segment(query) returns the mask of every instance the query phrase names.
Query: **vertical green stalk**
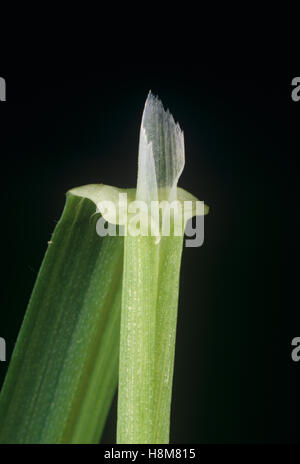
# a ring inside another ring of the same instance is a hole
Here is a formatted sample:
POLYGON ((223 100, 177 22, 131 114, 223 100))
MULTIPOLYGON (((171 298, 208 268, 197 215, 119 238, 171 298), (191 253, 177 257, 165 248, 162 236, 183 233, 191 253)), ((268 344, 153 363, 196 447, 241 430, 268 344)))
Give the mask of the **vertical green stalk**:
POLYGON ((170 414, 175 345, 180 268, 182 248, 182 237, 162 237, 160 243, 156 245, 153 237, 127 237, 125 239, 123 286, 120 348, 119 393, 117 443, 169 443, 170 414))
MULTIPOLYGON (((159 236, 126 236, 124 240, 124 257, 121 322, 117 443, 169 443, 170 414, 176 331, 179 282, 183 235, 175 236, 173 224, 169 236, 162 236, 161 222, 165 215, 165 208, 170 206, 170 202, 177 200, 177 182, 184 165, 184 153, 183 134, 170 113, 165 111, 160 101, 150 93, 146 102, 141 128, 136 199, 145 203, 150 208, 153 201, 164 201, 167 206, 161 206, 159 222, 154 223, 159 236)), ((150 221, 154 220, 151 210, 147 217, 150 221)))
POLYGON ((120 343, 119 394, 118 415, 123 419, 118 421, 117 438, 117 443, 151 443, 153 438, 154 411, 153 406, 154 402, 155 350, 155 338, 156 316, 155 310, 157 295, 159 253, 153 237, 136 237, 126 236, 124 246, 124 260, 122 306, 120 343))

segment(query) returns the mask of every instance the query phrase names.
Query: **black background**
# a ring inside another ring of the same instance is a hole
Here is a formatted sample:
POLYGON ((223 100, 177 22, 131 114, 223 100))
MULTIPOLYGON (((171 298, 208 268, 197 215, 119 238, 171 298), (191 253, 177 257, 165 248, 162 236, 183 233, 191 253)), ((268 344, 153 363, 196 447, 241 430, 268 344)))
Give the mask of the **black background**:
MULTIPOLYGON (((300 442, 299 429, 300 407, 299 398, 300 364, 291 360, 291 340, 300 334, 300 317, 298 291, 298 173, 300 104, 291 100, 291 82, 300 72, 285 73, 263 72, 241 73, 214 71, 204 65, 200 68, 153 65, 150 70, 144 65, 123 65, 118 68, 106 67, 93 72, 63 72, 39 71, 20 73, 0 72, 7 82, 7 102, 0 102, 0 143, 2 181, 1 188, 1 261, 2 277, 0 335, 6 339, 9 360, 47 243, 64 206, 65 192, 72 187, 97 182, 123 187, 136 186, 137 157, 139 129, 144 102, 150 89, 159 96, 185 132, 186 166, 178 184, 211 206, 205 221, 205 242, 201 248, 185 248, 182 265, 172 411, 171 443, 283 443, 300 442)), ((115 401, 103 437, 103 443, 113 443, 115 438, 116 406, 115 401)), ((0 370, 2 384, 8 363, 1 362, 0 370)))

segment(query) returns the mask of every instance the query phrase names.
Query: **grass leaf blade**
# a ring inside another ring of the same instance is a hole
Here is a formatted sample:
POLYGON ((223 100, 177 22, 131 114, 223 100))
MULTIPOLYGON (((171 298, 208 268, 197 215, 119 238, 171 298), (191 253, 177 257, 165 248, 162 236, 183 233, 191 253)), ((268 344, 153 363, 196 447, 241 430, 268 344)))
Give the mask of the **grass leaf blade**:
POLYGON ((87 443, 98 442, 117 385, 123 248, 123 237, 99 237, 96 233, 95 205, 89 200, 69 194, 63 214, 55 229, 36 282, 0 396, 0 443, 87 443))

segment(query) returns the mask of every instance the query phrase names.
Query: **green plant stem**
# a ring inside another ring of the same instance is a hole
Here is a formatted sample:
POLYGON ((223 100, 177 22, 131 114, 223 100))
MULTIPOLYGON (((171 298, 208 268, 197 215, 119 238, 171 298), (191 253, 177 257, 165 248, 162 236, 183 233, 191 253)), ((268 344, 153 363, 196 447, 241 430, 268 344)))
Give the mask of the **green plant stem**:
POLYGON ((159 244, 155 244, 155 237, 133 237, 127 236, 125 242, 120 347, 117 443, 169 443, 169 434, 170 412, 175 345, 179 276, 182 246, 182 237, 162 237, 159 244))

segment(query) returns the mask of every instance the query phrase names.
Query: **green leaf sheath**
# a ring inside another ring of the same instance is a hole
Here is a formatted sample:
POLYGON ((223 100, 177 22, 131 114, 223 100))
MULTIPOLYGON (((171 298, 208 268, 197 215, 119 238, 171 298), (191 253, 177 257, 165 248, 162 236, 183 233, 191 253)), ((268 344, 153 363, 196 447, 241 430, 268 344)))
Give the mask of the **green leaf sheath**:
POLYGON ((100 215, 95 215, 95 206, 90 200, 68 194, 64 212, 54 231, 36 282, 16 344, 0 397, 0 443, 95 443, 99 440, 117 384, 118 369, 120 318, 124 237, 99 237, 96 233, 96 222, 100 215))
POLYGON ((169 437, 170 412, 176 330, 179 278, 183 237, 162 237, 159 244, 155 244, 155 237, 137 237, 125 236, 125 243, 121 326, 120 349, 117 443, 168 443, 169 437))

